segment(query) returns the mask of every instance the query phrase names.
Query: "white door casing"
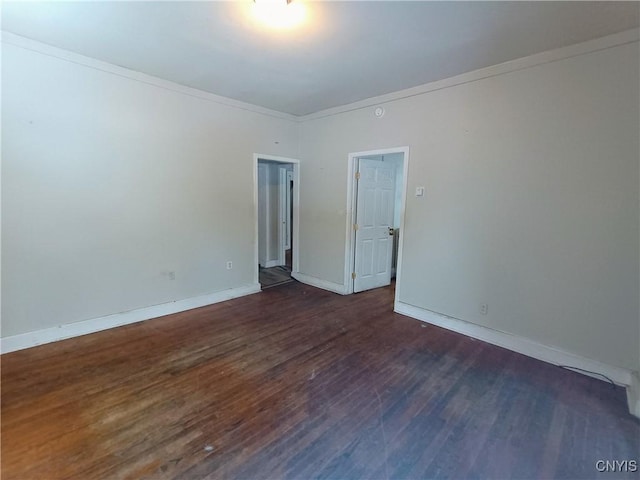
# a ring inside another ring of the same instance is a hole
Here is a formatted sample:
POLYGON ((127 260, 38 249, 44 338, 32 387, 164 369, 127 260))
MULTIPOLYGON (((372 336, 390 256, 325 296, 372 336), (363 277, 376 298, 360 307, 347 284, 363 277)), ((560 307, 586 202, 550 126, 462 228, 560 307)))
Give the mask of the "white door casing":
POLYGON ((357 182, 355 234, 355 267, 354 292, 358 292, 384 286, 390 284, 392 259, 393 239, 393 226, 395 191, 395 165, 385 162, 382 157, 378 159, 358 158, 358 168, 359 178, 357 182))
POLYGON ((268 203, 269 199, 268 190, 268 169, 267 165, 258 163, 257 168, 257 192, 258 214, 258 262, 262 267, 266 266, 268 262, 269 242, 269 234, 268 215, 269 207, 268 203))
POLYGON ((291 229, 292 206, 292 192, 291 185, 293 181, 293 170, 287 170, 286 175, 286 224, 287 222, 285 249, 291 249, 292 245, 291 246, 292 227, 291 229))
POLYGON ((289 219, 287 215, 288 210, 287 205, 287 201, 288 197, 287 193, 289 189, 287 179, 287 169, 283 167, 279 167, 278 170, 279 175, 278 180, 279 207, 278 210, 278 265, 285 265, 285 258, 287 246, 287 233, 289 229, 289 219))
MULTIPOLYGON (((260 160, 266 161, 272 163, 290 164, 292 166, 293 188, 291 204, 292 213, 291 216, 291 225, 292 271, 295 275, 299 273, 299 234, 300 214, 299 210, 300 196, 300 161, 296 159, 266 154, 253 153, 253 162, 254 218, 255 219, 254 230, 254 256, 255 260, 254 279, 255 284, 259 284, 260 245, 260 209, 259 194, 260 160)), ((265 266, 274 266, 272 265, 262 265, 265 266)))

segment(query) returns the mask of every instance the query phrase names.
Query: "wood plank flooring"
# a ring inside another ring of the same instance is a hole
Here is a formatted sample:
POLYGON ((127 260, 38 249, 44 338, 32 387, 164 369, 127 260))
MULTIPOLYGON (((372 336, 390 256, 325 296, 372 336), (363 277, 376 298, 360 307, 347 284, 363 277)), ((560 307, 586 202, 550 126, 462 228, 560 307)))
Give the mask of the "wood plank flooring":
POLYGON ((268 268, 259 267, 259 282, 263 290, 269 288, 281 285, 286 283, 290 283, 294 281, 291 275, 291 269, 287 266, 277 266, 268 268))
POLYGON ((640 422, 627 413, 624 389, 392 313, 393 290, 383 289, 343 297, 295 282, 236 300, 2 356, 2 479, 232 478, 237 479, 296 478, 377 479, 452 478, 638 478, 638 473, 597 473, 596 460, 639 460, 640 422))

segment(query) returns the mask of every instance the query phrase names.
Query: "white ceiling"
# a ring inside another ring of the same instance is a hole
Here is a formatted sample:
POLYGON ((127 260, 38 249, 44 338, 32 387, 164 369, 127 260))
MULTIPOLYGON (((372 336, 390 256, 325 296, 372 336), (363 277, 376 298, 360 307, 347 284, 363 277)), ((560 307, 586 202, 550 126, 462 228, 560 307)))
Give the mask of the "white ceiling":
POLYGON ((640 2, 419 2, 382 1, 334 2, 303 2, 308 14, 308 23, 290 31, 279 32, 259 27, 248 13, 254 6, 252 0, 240 0, 233 2, 3 2, 2 29, 38 41, 205 91, 295 115, 302 115, 411 87, 547 50, 639 27, 640 2))

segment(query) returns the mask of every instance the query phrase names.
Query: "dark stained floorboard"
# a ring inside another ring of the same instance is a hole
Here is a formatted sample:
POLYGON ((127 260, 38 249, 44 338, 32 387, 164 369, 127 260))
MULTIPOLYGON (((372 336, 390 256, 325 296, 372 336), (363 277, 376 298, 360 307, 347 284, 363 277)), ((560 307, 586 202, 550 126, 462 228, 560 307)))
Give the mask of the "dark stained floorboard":
POLYGON ((393 289, 387 288, 344 297, 294 282, 240 299, 2 356, 2 479, 110 478, 290 478, 295 479, 518 478, 638 478, 638 472, 597 473, 596 460, 640 460, 640 422, 628 414, 624 389, 393 313, 393 289))

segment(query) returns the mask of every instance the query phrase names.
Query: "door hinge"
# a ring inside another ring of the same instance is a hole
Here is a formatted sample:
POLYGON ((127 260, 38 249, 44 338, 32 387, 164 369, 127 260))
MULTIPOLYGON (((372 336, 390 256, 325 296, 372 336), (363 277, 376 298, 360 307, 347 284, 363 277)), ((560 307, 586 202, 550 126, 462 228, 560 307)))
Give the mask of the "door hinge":
POLYGON ((351 275, 351 278, 355 280, 356 278, 356 274, 354 271, 351 275))
POLYGON ((358 180, 360 179, 360 173, 359 171, 355 173, 355 179, 358 180))
POLYGON ((358 231, 359 227, 358 228, 358 224, 355 224, 353 225, 354 231, 358 231))

